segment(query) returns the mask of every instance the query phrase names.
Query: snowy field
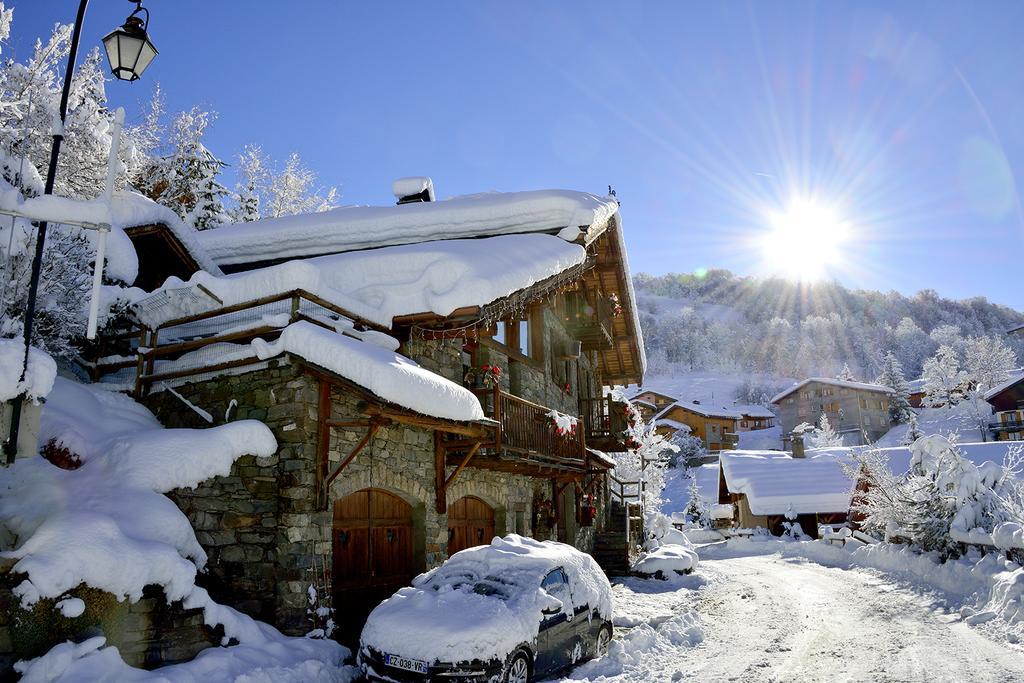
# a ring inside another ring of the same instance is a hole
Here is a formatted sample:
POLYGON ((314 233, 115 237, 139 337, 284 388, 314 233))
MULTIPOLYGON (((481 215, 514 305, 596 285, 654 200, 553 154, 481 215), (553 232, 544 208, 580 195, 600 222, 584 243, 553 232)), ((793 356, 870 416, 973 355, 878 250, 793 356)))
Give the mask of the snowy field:
POLYGON ((915 563, 889 550, 851 552, 819 542, 734 541, 701 547, 701 565, 694 575, 666 582, 625 579, 614 586, 617 635, 606 657, 582 665, 562 680, 643 682, 687 680, 774 681, 995 681, 1024 680, 1024 653, 1017 644, 1021 627, 986 611, 978 611, 976 604, 989 596, 984 583, 1000 576, 993 559, 979 562, 968 572, 961 566, 939 568, 924 557, 915 563))

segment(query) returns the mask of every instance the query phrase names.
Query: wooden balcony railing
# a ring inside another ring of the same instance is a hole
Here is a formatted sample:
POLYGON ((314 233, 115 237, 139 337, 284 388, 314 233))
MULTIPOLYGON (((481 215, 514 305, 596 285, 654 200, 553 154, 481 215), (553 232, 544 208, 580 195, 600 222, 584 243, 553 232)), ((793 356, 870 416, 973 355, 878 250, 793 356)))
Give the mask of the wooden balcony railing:
POLYGON ((552 409, 526 400, 496 388, 472 389, 479 399, 486 415, 500 424, 497 436, 496 450, 519 454, 537 462, 570 469, 584 470, 586 465, 586 451, 584 430, 581 424, 572 434, 558 434, 549 415, 552 409))
POLYGON ((621 409, 623 404, 615 403, 610 396, 595 398, 580 398, 578 402, 580 415, 583 424, 585 435, 588 441, 618 439, 626 427, 626 419, 621 409))
POLYGON ((593 302, 582 292, 568 292, 564 298, 563 322, 569 334, 581 341, 584 350, 603 350, 611 348, 613 344, 613 311, 605 298, 599 294, 593 294, 593 302))

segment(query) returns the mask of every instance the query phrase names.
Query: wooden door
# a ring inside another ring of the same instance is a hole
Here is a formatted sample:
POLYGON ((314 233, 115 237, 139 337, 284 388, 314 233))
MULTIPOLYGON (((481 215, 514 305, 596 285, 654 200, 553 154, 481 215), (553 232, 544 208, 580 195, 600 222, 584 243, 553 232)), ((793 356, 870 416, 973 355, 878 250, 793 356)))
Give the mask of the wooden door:
POLYGON ((494 510, 481 499, 471 496, 465 496, 450 504, 448 508, 448 550, 449 556, 463 549, 475 546, 489 544, 495 535, 494 510))
POLYGON ((413 563, 412 510, 410 505, 395 495, 377 489, 363 489, 335 502, 333 522, 333 565, 334 605, 342 639, 351 642, 356 640, 367 615, 380 602, 408 583, 415 574, 413 563))

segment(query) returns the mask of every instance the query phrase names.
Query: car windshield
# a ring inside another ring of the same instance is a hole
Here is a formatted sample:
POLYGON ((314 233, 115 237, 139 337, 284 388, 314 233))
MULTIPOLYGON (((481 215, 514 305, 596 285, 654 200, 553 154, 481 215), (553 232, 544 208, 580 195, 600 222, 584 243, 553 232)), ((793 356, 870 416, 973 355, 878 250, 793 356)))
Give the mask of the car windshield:
POLYGON ((507 600, 512 594, 515 588, 515 584, 501 577, 490 575, 481 578, 470 572, 454 572, 436 576, 435 580, 431 582, 431 588, 437 592, 446 586, 454 590, 469 590, 480 595, 507 600))

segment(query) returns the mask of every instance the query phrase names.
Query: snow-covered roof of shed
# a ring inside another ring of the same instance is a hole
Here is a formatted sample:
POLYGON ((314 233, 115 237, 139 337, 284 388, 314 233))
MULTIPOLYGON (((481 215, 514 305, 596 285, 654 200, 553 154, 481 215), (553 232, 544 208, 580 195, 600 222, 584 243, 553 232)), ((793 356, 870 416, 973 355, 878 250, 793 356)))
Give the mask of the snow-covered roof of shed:
POLYGON ((642 406, 647 407, 653 410, 657 410, 657 406, 653 403, 642 399, 632 399, 631 402, 634 405, 638 405, 642 406))
POLYGON ((655 419, 662 419, 669 414, 676 408, 682 409, 704 417, 713 418, 719 418, 741 420, 743 416, 738 412, 721 407, 711 406, 690 402, 677 401, 677 402, 665 407, 662 411, 655 416, 655 419))
POLYGON ((854 484, 842 467, 844 456, 827 453, 810 454, 805 458, 793 458, 788 454, 772 451, 723 451, 719 457, 728 492, 746 495, 752 513, 756 515, 783 515, 791 508, 797 514, 848 512, 854 484))
POLYGON ((414 203, 394 206, 365 206, 343 207, 323 212, 258 220, 253 222, 223 226, 198 234, 200 242, 214 260, 222 266, 310 256, 429 241, 535 232, 556 232, 569 227, 566 236, 571 242, 579 236, 579 229, 606 222, 619 210, 615 198, 603 198, 589 193, 564 190, 538 190, 506 193, 493 192, 461 196, 442 201, 414 203))
POLYGON ((669 427, 678 431, 682 431, 688 433, 692 431, 692 428, 688 425, 669 418, 661 418, 655 420, 655 426, 664 426, 669 427))
MULTIPOLYGON (((201 268, 215 274, 220 274, 220 269, 212 259, 208 257, 196 238, 197 230, 183 223, 173 211, 137 193, 128 191, 116 192, 110 202, 101 199, 79 200, 51 195, 43 195, 27 199, 6 182, 0 181, 0 209, 17 212, 21 215, 34 220, 44 220, 54 224, 72 224, 85 223, 110 226, 106 249, 106 275, 130 284, 135 281, 138 274, 138 258, 133 245, 125 230, 143 225, 162 224, 173 234, 201 268)), ((98 238, 97 230, 85 230, 84 234, 95 248, 98 238)))
POLYGON ((891 388, 883 385, 850 381, 836 379, 834 378, 812 377, 803 380, 779 393, 771 399, 771 403, 776 403, 790 394, 811 383, 816 383, 858 390, 890 394, 894 393, 891 388))
POLYGON ((154 327, 171 319, 303 289, 370 322, 390 328, 395 316, 429 312, 444 316, 462 307, 485 305, 580 264, 586 260, 586 249, 547 234, 503 235, 484 239, 445 240, 294 260, 254 270, 218 277, 199 271, 186 284, 172 277, 150 296, 137 302, 134 309, 141 322, 154 327), (222 301, 184 295, 202 285, 222 301))
POLYGON ((775 413, 766 406, 755 404, 734 404, 733 409, 744 417, 763 418, 770 418, 775 417, 775 413))

